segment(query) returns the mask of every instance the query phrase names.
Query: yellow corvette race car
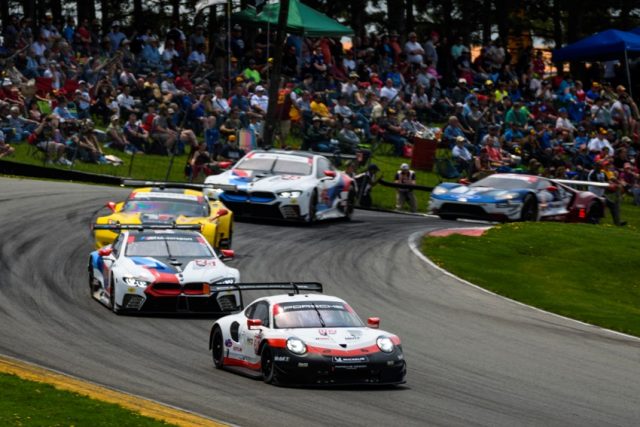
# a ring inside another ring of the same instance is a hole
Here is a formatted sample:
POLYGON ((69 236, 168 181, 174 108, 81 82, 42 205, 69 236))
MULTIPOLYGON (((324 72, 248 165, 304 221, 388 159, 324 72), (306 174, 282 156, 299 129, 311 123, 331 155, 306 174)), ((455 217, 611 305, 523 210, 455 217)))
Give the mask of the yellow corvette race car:
MULTIPOLYGON (((216 250, 231 248, 233 229, 233 214, 222 202, 208 199, 201 191, 185 188, 179 188, 167 186, 135 188, 124 202, 109 202, 105 205, 113 212, 109 215, 98 217, 95 224, 118 225, 146 225, 201 224, 200 232, 216 250)), ((99 249, 113 242, 117 236, 117 232, 106 229, 94 229, 95 247, 99 249)))

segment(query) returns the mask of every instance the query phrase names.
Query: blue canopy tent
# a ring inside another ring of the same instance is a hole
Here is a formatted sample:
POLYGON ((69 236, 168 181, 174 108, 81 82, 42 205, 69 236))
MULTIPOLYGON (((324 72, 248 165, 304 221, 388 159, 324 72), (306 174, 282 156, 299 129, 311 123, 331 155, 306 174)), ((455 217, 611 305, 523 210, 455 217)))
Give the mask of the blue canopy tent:
POLYGON ((640 56, 640 35, 629 32, 617 30, 606 30, 559 49, 553 50, 553 62, 581 61, 606 61, 620 59, 624 59, 630 93, 631 93, 631 78, 629 70, 629 56, 640 56))

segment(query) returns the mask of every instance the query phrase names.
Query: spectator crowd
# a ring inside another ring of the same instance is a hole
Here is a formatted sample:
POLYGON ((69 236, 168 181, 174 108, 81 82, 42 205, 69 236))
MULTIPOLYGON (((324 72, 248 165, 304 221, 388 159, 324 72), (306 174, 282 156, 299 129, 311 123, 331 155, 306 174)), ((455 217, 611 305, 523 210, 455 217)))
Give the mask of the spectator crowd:
MULTIPOLYGON (((374 34, 354 39, 347 50, 338 38, 306 38, 290 34, 284 47, 281 82, 270 81, 274 35, 258 30, 256 35, 236 25, 209 38, 201 25, 182 29, 177 21, 159 35, 148 29, 128 28, 115 21, 107 28, 101 28, 98 20, 54 22, 50 14, 37 24, 17 15, 2 24, 3 43, 0 49, 0 157, 13 154, 15 144, 29 143, 50 162, 67 165, 75 161, 102 163, 111 161, 102 148, 106 145, 128 154, 156 154, 189 153, 188 173, 191 179, 215 171, 219 162, 238 160, 244 153, 239 140, 244 131, 260 146, 269 101, 268 85, 279 84, 275 145, 285 147, 301 139, 301 149, 328 152, 355 153, 367 145, 387 146, 397 156, 410 157, 414 138, 433 138, 430 128, 439 125, 440 147, 446 150, 458 173, 474 180, 495 172, 518 171, 558 178, 610 182, 632 195, 636 204, 640 204, 640 111, 616 71, 615 63, 593 64, 584 82, 562 72, 549 76, 543 53, 529 48, 512 53, 499 39, 493 40, 472 57, 467 33, 450 40, 433 31, 427 34, 374 34)), ((415 210, 414 196, 405 194, 399 204, 409 203, 415 210)))

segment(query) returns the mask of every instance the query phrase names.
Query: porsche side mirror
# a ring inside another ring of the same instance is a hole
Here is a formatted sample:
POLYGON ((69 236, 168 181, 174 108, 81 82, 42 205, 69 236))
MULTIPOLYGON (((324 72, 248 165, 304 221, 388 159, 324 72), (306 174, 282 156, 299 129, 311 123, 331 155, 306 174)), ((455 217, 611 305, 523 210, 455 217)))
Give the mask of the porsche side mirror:
POLYGON ((463 185, 468 185, 466 186, 470 185, 470 181, 466 178, 463 178, 458 181, 458 182, 463 185))
POLYGON ((262 325, 262 321, 259 319, 247 319, 247 326, 249 330, 252 330, 260 328, 262 325))
POLYGON ((101 257, 106 257, 111 255, 113 251, 114 250, 110 247, 104 247, 106 248, 102 248, 98 251, 98 255, 101 257))
POLYGON ((334 178, 337 176, 336 171, 330 170, 324 170, 324 172, 323 172, 325 177, 334 178))
POLYGON ((547 191, 552 192, 557 192, 558 190, 559 189, 555 186, 548 186, 546 189, 547 191))
POLYGON ((232 166, 233 163, 229 161, 222 161, 224 162, 219 162, 218 165, 221 169, 227 169, 232 166))
POLYGON ((115 213, 116 211, 116 203, 111 201, 104 205, 113 212, 115 213))
POLYGON ((221 257, 220 257, 223 261, 226 260, 231 260, 235 257, 235 253, 234 250, 228 249, 222 249, 221 251, 220 249, 221 257))
POLYGON ((380 318, 376 317, 369 317, 367 323, 368 323, 368 327, 375 329, 378 329, 379 327, 380 322, 380 318))

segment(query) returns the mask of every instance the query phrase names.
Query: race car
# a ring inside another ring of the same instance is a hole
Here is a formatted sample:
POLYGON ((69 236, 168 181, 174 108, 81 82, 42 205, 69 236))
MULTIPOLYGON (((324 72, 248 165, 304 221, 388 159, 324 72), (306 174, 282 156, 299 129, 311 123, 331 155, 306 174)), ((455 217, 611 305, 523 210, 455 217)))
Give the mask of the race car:
MULTIPOLYGON (((226 266, 203 236, 197 232, 199 225, 191 225, 176 225, 169 229, 164 225, 149 226, 133 225, 126 226, 96 225, 96 228, 120 231, 113 243, 91 253, 88 266, 90 291, 93 298, 110 308, 116 313, 190 313, 227 314, 241 309, 241 298, 239 292, 233 290, 220 292, 215 290, 215 285, 239 282, 239 270, 226 266)), ((233 258, 233 250, 221 250, 224 259, 233 258)))
MULTIPOLYGON (((210 200, 203 195, 202 191, 191 189, 188 184, 166 183, 153 183, 153 186, 137 188, 132 191, 124 202, 108 202, 105 206, 111 210, 111 215, 98 217, 95 223, 102 225, 106 224, 155 225, 186 224, 197 224, 201 225, 200 231, 215 249, 231 248, 233 231, 233 213, 221 202, 217 200, 210 200)), ((95 248, 99 249, 113 242, 118 233, 110 229, 94 228, 95 248)))
POLYGON ((325 156, 304 152, 282 151, 273 150, 267 151, 256 150, 249 153, 240 160, 233 168, 218 175, 212 175, 206 178, 204 192, 211 198, 221 200, 238 216, 245 216, 302 221, 311 223, 317 220, 332 218, 351 218, 354 206, 356 194, 352 178, 334 169, 332 164, 325 156))
POLYGON ((248 290, 265 289, 288 289, 288 294, 264 297, 256 300, 241 312, 220 318, 212 326, 209 343, 214 365, 218 369, 227 369, 258 378, 272 384, 303 385, 389 385, 405 383, 406 365, 400 340, 396 335, 379 330, 379 318, 369 318, 366 326, 349 305, 340 298, 326 295, 300 294, 299 290, 322 292, 322 285, 318 283, 249 284, 229 285, 228 289, 248 290))
POLYGON ((579 191, 556 180, 532 175, 504 173, 491 175, 469 185, 458 183, 442 183, 433 189, 429 204, 429 211, 443 219, 469 218, 496 221, 528 221, 547 220, 573 222, 597 223, 604 215, 604 199, 588 191, 579 191))

